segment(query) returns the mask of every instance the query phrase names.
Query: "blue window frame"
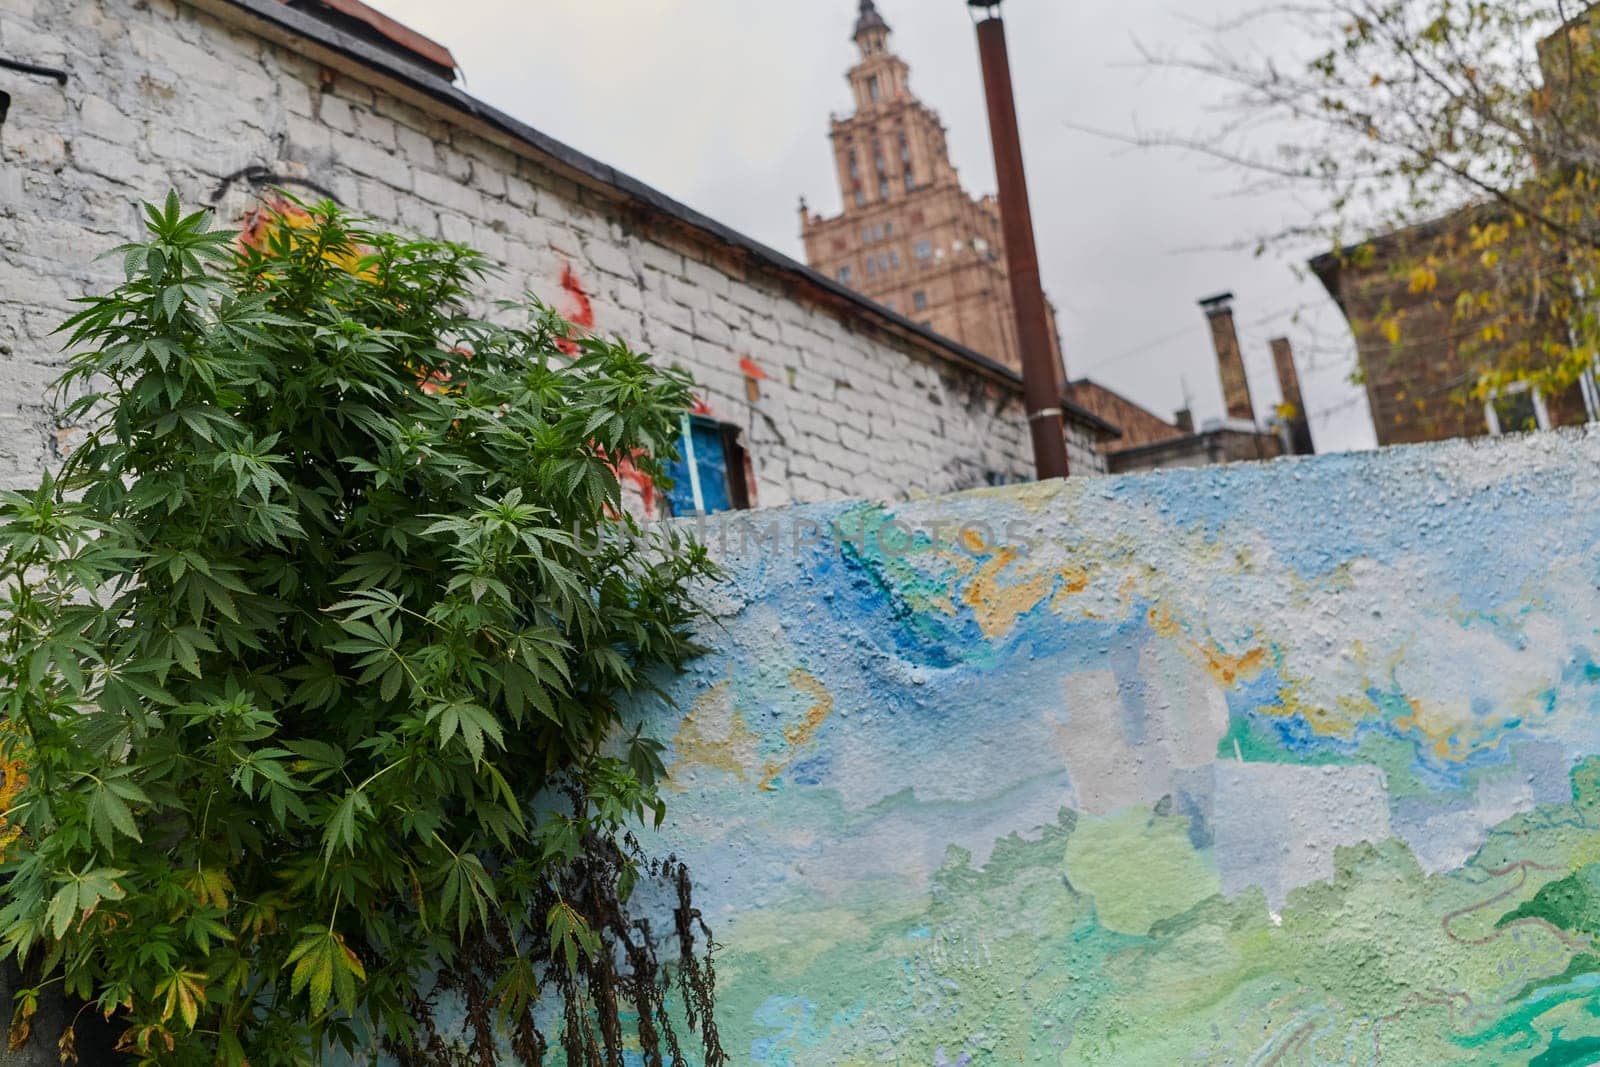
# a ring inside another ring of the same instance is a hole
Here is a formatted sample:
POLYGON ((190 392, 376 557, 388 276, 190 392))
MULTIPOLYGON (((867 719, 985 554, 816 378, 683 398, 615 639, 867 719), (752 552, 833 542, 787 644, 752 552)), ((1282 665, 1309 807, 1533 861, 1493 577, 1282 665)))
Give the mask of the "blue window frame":
POLYGON ((745 466, 745 453, 739 442, 737 428, 702 416, 687 416, 678 446, 679 457, 667 467, 674 484, 666 496, 673 515, 679 517, 747 509, 750 505, 745 466))

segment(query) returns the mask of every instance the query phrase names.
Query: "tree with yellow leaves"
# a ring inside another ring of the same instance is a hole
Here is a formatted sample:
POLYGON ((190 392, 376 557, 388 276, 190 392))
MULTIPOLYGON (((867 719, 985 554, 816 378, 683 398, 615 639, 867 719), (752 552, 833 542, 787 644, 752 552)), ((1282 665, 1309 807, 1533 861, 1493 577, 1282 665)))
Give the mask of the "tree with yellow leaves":
POLYGON ((1343 293, 1367 365, 1389 351, 1444 341, 1453 365, 1449 385, 1478 402, 1517 381, 1552 396, 1569 390, 1594 367, 1600 344, 1595 298, 1600 275, 1600 8, 1563 0, 1309 0, 1263 7, 1228 26, 1227 38, 1198 54, 1151 58, 1154 63, 1209 75, 1227 87, 1229 117, 1221 128, 1195 137, 1150 137, 1140 143, 1198 149, 1246 169, 1270 186, 1297 188, 1318 214, 1261 242, 1326 240, 1334 250, 1316 266, 1325 279, 1340 269, 1388 279, 1382 294, 1354 313, 1343 293), (1228 44, 1260 33, 1279 44, 1273 52, 1244 54, 1228 44), (1278 59, 1295 41, 1305 49, 1303 63, 1278 59))

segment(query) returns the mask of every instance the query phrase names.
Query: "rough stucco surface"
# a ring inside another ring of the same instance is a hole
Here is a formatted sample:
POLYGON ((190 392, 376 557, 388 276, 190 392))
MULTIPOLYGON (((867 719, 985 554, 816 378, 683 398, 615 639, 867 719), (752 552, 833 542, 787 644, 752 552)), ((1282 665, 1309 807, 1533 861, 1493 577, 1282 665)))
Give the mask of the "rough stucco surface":
POLYGON ((832 1064, 1585 1064, 1600 1061, 1600 956, 1588 944, 1600 927, 1600 436, 1547 436, 983 492, 898 506, 826 505, 778 516, 807 543, 812 523, 842 526, 847 539, 774 552, 730 542, 710 654, 676 685, 677 711, 653 714, 673 774, 667 845, 689 862, 719 941, 720 1023, 734 1062, 792 1067, 832 1064), (902 527, 875 536, 889 521, 926 532, 901 553, 902 527))
MULTIPOLYGON (((192 206, 216 204, 220 224, 234 225, 257 200, 250 184, 226 179, 254 166, 306 198, 326 189, 348 207, 404 231, 471 243, 508 269, 490 285, 485 300, 535 293, 575 320, 691 370, 710 413, 741 428, 752 457, 760 505, 866 495, 893 498, 1024 480, 1033 466, 1019 393, 940 360, 930 350, 867 328, 865 315, 845 316, 801 299, 794 286, 656 225, 454 120, 398 100, 352 63, 339 71, 251 34, 235 14, 226 20, 171 0, 0 0, 0 55, 71 68, 68 85, 0 70, 0 88, 13 97, 0 133, 0 430, 0 486, 27 485, 70 444, 70 430, 53 425, 44 397, 59 368, 59 340, 50 336, 76 297, 117 284, 117 264, 96 257, 139 234, 138 200, 160 199, 172 187, 192 206)), ((1085 474, 1105 468, 1082 430, 1072 440, 1073 469, 1085 474)))

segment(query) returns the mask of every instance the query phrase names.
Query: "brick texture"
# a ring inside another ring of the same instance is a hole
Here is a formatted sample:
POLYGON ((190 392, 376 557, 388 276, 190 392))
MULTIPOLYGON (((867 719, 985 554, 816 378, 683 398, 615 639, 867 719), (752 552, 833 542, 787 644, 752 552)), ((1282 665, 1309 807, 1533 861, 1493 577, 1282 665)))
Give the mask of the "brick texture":
MULTIPOLYGON (((882 318, 834 298, 830 302, 707 237, 642 220, 636 205, 563 175, 554 162, 441 105, 412 105, 354 62, 330 71, 301 52, 258 37, 244 17, 179 3, 85 0, 67 4, 1 0, 0 43, 8 55, 39 61, 73 57, 68 86, 0 72, 0 86, 14 97, 0 140, 0 367, 8 384, 0 399, 0 487, 27 484, 59 457, 70 434, 55 424, 45 395, 62 357, 52 331, 76 297, 115 284, 117 268, 96 256, 139 233, 136 203, 175 188, 188 204, 214 204, 222 225, 235 225, 261 192, 236 174, 254 167, 301 195, 326 193, 390 226, 475 243, 507 268, 484 295, 490 300, 534 292, 567 314, 592 307, 594 327, 691 371, 711 412, 741 429, 753 462, 759 506, 856 496, 895 498, 1025 480, 1032 465, 1019 390, 942 357, 937 346, 897 332, 882 318)), ((1105 470, 1088 430, 1076 428, 1070 451, 1075 473, 1105 470)))
MULTIPOLYGON (((1474 342, 1475 324, 1458 319, 1455 306, 1462 293, 1497 286, 1499 281, 1472 247, 1471 229, 1482 217, 1469 209, 1428 225, 1379 237, 1368 248, 1321 256, 1311 266, 1343 309, 1354 336, 1379 446, 1386 446, 1489 434, 1483 403, 1472 396, 1481 371, 1504 355, 1499 349, 1474 342), (1433 287, 1411 285, 1411 270, 1424 262, 1433 264, 1433 287), (1394 324, 1394 334, 1385 333, 1385 322, 1394 324)), ((1587 420, 1581 392, 1575 387, 1561 394, 1544 398, 1553 426, 1578 425, 1587 420)))

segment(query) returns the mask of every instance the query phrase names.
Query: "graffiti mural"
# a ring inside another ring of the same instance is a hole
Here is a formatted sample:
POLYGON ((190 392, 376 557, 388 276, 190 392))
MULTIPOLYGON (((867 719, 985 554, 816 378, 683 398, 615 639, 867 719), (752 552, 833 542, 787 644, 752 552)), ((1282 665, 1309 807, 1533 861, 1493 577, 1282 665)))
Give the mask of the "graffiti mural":
POLYGON ((663 842, 688 862, 719 940, 719 1019, 734 1062, 786 1067, 843 1064, 1592 1064, 1600 1057, 1600 438, 1550 437, 996 490, 893 507, 850 503, 763 514, 705 535, 727 562, 709 654, 675 685, 676 710, 648 713, 669 748, 671 818, 663 842))

